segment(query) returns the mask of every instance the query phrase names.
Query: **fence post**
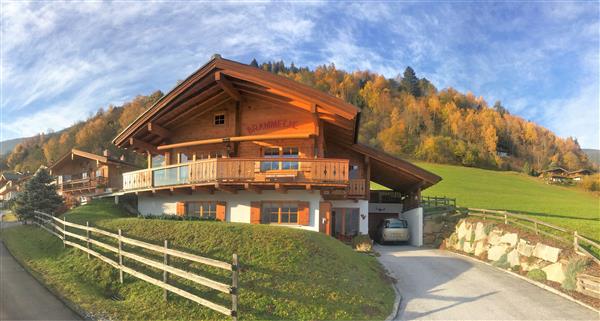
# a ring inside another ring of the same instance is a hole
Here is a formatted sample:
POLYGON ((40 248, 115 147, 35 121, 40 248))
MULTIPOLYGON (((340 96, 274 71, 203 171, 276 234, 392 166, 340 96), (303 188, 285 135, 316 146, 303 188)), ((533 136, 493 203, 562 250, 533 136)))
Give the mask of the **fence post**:
POLYGON ((578 250, 578 235, 577 231, 575 231, 574 230, 573 235, 574 236, 573 241, 574 250, 577 254, 578 250))
POLYGON ((122 285, 123 283, 123 268, 122 270, 123 261, 121 253, 122 249, 122 240, 121 242, 122 233, 121 229, 118 229, 118 248, 119 268, 119 280, 122 285))
POLYGON ((508 225, 508 218, 507 214, 504 214, 504 224, 507 225, 508 225))
POLYGON ((237 321, 238 315, 238 295, 239 269, 239 265, 238 258, 237 254, 233 254, 232 267, 233 272, 232 275, 232 319, 233 321, 237 321))
MULTIPOLYGON (((166 250, 168 250, 168 240, 164 240, 164 250, 165 248, 164 257, 164 263, 165 265, 169 265, 169 258, 166 250)), ((168 284, 168 272, 165 270, 163 270, 163 282, 166 284, 168 284)), ((168 299, 168 291, 165 289, 163 289, 163 296, 165 301, 169 300, 168 299)))
MULTIPOLYGON (((90 222, 86 221, 86 227, 87 227, 86 231, 86 235, 87 249, 90 250, 90 238, 89 223, 90 222)), ((90 253, 88 251, 87 255, 87 258, 90 259, 90 253)))
POLYGON ((538 231, 538 226, 537 222, 534 222, 535 234, 538 235, 539 234, 538 231))
POLYGON ((63 247, 66 248, 66 239, 67 241, 66 236, 67 238, 66 233, 66 215, 64 215, 63 218, 63 247))

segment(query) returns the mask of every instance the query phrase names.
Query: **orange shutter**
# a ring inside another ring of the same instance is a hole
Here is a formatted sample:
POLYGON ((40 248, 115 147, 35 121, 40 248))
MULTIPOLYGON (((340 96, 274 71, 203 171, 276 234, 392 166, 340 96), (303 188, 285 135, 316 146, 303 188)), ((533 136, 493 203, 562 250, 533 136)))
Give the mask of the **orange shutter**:
POLYGON ((217 202, 216 209, 216 219, 220 221, 226 221, 226 202, 217 202))
POLYGON ((309 202, 298 202, 298 224, 301 225, 309 225, 310 223, 310 213, 309 202))
POLYGON ((176 214, 179 216, 184 216, 185 214, 185 203, 183 202, 177 202, 176 205, 176 214))
POLYGON ((260 224, 261 222, 261 202, 251 202, 251 206, 250 221, 251 224, 260 224))

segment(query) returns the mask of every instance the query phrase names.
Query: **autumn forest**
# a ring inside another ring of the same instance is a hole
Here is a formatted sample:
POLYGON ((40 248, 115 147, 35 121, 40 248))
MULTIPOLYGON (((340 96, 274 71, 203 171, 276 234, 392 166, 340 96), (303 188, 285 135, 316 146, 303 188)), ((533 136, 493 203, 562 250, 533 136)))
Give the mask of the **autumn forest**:
MULTIPOLYGON (((549 130, 512 114, 499 101, 490 106, 483 98, 470 92, 462 93, 452 88, 439 90, 425 78, 419 78, 409 66, 396 78, 389 79, 379 74, 367 71, 346 72, 338 69, 333 65, 320 66, 313 70, 285 65, 282 61, 259 64, 253 59, 251 65, 292 79, 346 100, 362 109, 360 135, 360 140, 394 155, 409 159, 494 169, 523 171, 532 174, 553 166, 560 166, 570 170, 588 168, 592 166, 575 139, 558 137, 549 130)), ((110 106, 99 110, 85 122, 80 122, 58 132, 45 133, 28 139, 17 145, 13 151, 0 159, 1 170, 34 171, 42 164, 50 164, 72 148, 98 153, 107 148, 114 155, 125 154, 126 158, 143 166, 145 159, 130 152, 116 149, 111 143, 112 139, 141 113, 161 97, 163 93, 158 91, 146 96, 138 96, 122 106, 110 106)))

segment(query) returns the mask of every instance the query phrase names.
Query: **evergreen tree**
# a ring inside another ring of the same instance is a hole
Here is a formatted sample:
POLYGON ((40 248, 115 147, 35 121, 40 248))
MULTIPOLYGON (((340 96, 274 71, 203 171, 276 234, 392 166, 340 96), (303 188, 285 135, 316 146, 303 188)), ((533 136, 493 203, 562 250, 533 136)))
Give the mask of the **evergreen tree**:
POLYGON ((56 185, 50 184, 53 180, 47 169, 41 168, 30 180, 26 182, 24 190, 17 196, 14 207, 14 211, 20 220, 24 221, 32 217, 35 210, 53 214, 63 203, 63 198, 56 193, 56 185))
POLYGON ((254 57, 250 64, 250 66, 252 66, 258 68, 259 66, 257 61, 254 57))
POLYGON ((407 92, 416 97, 420 97, 421 95, 419 85, 419 79, 417 78, 415 73, 413 69, 409 66, 404 70, 403 77, 401 81, 401 87, 407 92))

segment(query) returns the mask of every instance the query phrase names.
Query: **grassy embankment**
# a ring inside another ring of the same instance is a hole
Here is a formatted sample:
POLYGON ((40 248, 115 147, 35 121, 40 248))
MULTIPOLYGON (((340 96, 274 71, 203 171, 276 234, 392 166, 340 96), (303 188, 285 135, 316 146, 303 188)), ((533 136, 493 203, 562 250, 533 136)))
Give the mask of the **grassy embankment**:
POLYGON ((567 187, 547 184, 540 179, 515 172, 497 171, 457 166, 417 162, 416 164, 442 177, 442 181, 422 193, 427 196, 444 196, 457 199, 457 206, 514 211, 546 222, 579 231, 581 234, 600 241, 600 199, 597 194, 592 193, 573 187, 567 187))
MULTIPOLYGON (((240 319, 383 319, 391 312, 394 296, 391 286, 383 275, 381 267, 373 257, 355 252, 349 247, 323 234, 282 227, 215 222, 148 220, 128 217, 110 202, 95 202, 67 213, 67 220, 84 224, 88 220, 91 225, 114 231, 120 228, 125 235, 157 244, 168 238, 175 248, 230 262, 232 253, 238 253, 242 267, 240 277, 240 319)), ((171 294, 169 302, 163 302, 161 289, 127 275, 122 286, 118 281, 118 272, 94 258, 88 259, 81 251, 71 248, 64 249, 59 239, 38 228, 25 226, 3 230, 3 239, 12 252, 43 278, 46 283, 92 314, 124 320, 161 319, 194 320, 228 318, 183 298, 171 294)), ((227 306, 229 296, 195 286, 193 292, 227 306)), ((189 264, 186 268, 225 282, 229 280, 224 272, 189 264)), ((174 278, 175 282, 186 288, 191 284, 174 278)), ((147 272, 160 279, 160 273, 146 268, 147 272)), ((174 261, 175 266, 183 263, 174 261)))

